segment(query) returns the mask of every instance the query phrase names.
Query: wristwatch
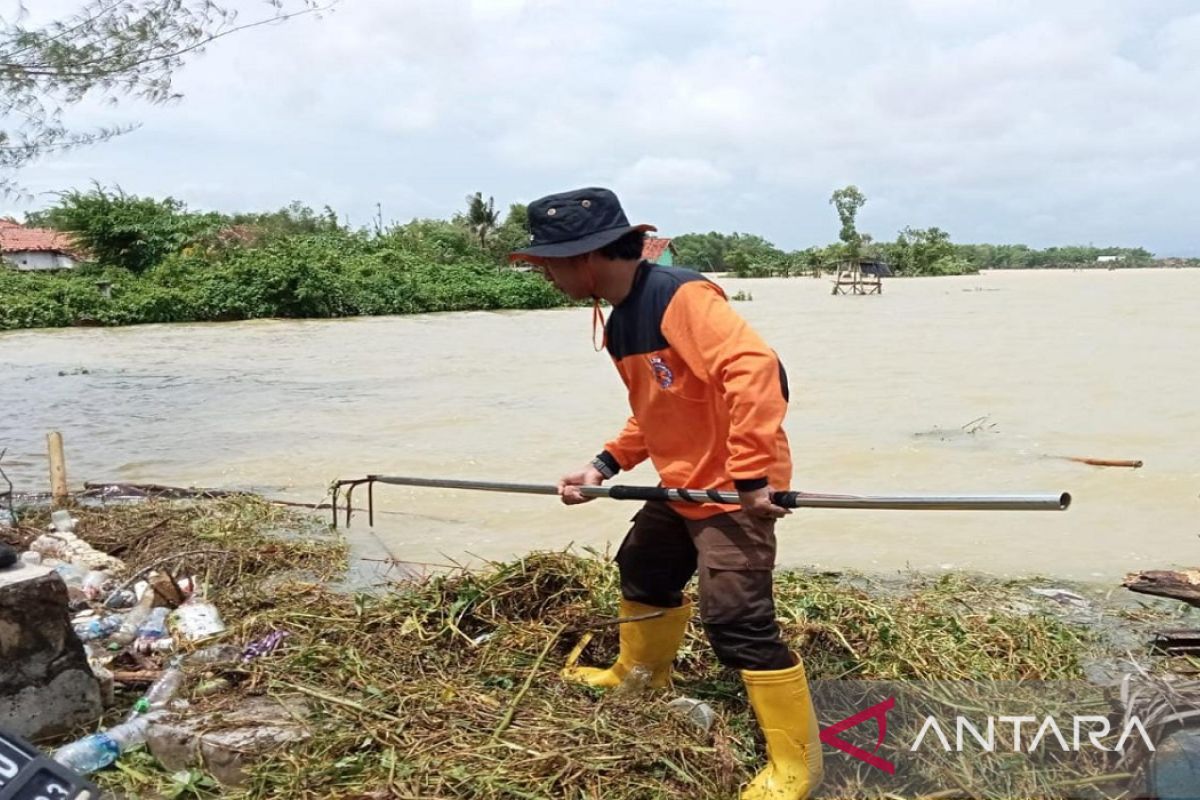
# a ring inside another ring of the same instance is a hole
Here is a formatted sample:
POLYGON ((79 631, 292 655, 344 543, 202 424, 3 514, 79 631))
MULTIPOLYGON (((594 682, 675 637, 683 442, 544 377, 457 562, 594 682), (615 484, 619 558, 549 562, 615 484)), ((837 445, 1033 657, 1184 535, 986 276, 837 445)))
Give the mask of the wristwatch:
POLYGON ((596 469, 605 479, 610 479, 616 475, 617 471, 613 469, 607 461, 598 455, 590 462, 592 467, 596 469))

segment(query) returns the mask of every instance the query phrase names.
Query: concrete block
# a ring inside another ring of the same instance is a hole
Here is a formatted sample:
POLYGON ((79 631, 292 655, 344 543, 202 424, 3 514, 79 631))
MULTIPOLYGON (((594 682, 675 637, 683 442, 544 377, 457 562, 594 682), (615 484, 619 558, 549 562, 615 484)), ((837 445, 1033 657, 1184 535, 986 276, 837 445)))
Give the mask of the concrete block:
POLYGON ((62 734, 78 726, 95 722, 102 712, 100 687, 90 668, 82 645, 69 622, 67 589, 60 577, 47 567, 23 565, 0 571, 0 726, 31 739, 62 734))

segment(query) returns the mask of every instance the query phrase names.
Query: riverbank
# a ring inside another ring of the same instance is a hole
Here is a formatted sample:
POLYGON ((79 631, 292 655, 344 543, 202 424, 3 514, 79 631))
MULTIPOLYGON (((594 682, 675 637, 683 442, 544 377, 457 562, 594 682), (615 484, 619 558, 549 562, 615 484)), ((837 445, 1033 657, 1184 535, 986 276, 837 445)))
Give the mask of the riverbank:
MULTIPOLYGON (((120 271, 83 271, 52 274, 29 273, 0 269, 0 330, 81 326, 115 326, 156 323, 228 321, 273 318, 311 319, 406 314, 446 311, 550 308, 566 304, 566 299, 537 275, 475 262, 411 264, 390 263, 385 250, 363 254, 316 252, 292 259, 288 253, 215 265, 181 262, 141 275, 120 271)), ((298 243, 287 241, 279 249, 292 250, 298 243)))
MULTIPOLYGON (((586 554, 540 553, 479 569, 384 581, 366 591, 338 591, 348 567, 346 544, 311 517, 248 497, 204 501, 158 502, 75 509, 77 534, 122 559, 132 573, 173 553, 207 552, 181 558, 175 569, 201 578, 228 625, 222 642, 241 646, 277 630, 287 634, 278 650, 249 661, 189 672, 183 718, 234 710, 267 697, 295 701, 303 710, 304 738, 257 761, 241 788, 222 787, 199 764, 183 772, 166 769, 146 751, 133 752, 94 777, 106 788, 133 796, 259 797, 729 797, 763 760, 762 744, 735 674, 716 663, 695 624, 681 649, 674 689, 637 698, 607 695, 563 684, 557 670, 582 643, 581 663, 607 663, 616 653, 616 575, 611 563, 586 554), (704 732, 673 715, 666 703, 681 694, 707 703, 716 716, 712 730, 704 732), (199 689, 216 680, 224 687, 209 695, 199 689)), ((1177 604, 1109 596, 1099 587, 996 580, 973 574, 917 575, 884 583, 847 573, 789 571, 778 574, 778 614, 787 639, 804 660, 814 685, 855 681, 1011 683, 1111 681, 1130 668, 1129 656, 1150 669, 1162 664, 1144 648, 1148 630, 1178 614, 1177 604)), ((1021 765, 996 761, 1011 796, 1080 796, 1076 789, 1047 792, 1047 787, 1125 781, 1128 768, 1106 758, 1077 764, 1047 753, 1021 765)), ((992 770, 984 760, 951 755, 911 762, 898 798, 937 788, 986 785, 992 770)), ((862 796, 862 764, 827 749, 826 796, 862 796)), ((903 760, 908 723, 896 724, 879 755, 903 760)), ((24 518, 25 527, 4 537, 23 545, 47 523, 45 512, 24 518)), ((108 723, 121 718, 142 688, 132 684, 110 711, 108 723)), ((825 705, 821 719, 828 725, 841 711, 825 705)))

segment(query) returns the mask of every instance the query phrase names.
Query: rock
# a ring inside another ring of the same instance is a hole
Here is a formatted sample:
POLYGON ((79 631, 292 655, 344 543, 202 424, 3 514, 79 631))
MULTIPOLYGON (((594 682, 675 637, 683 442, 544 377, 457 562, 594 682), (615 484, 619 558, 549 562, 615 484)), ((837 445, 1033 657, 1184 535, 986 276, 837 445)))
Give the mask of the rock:
POLYGON ((18 552, 12 547, 5 543, 0 542, 0 570, 6 569, 16 563, 19 558, 18 552))
POLYGON ((1200 730, 1192 728, 1177 731, 1158 743, 1153 759, 1151 796, 1166 800, 1200 800, 1200 730))
POLYGON ((98 719, 102 710, 100 687, 89 666, 84 649, 69 621, 67 588, 59 576, 47 567, 23 565, 19 567, 0 571, 0 727, 31 739, 61 734, 98 719))
POLYGON ((245 780, 247 768, 256 760, 281 747, 307 739, 312 734, 302 721, 308 714, 307 706, 302 699, 277 700, 269 698, 251 698, 233 711, 176 715, 152 724, 148 732, 147 745, 151 753, 166 770, 175 771, 201 765, 225 786, 237 786, 245 780))

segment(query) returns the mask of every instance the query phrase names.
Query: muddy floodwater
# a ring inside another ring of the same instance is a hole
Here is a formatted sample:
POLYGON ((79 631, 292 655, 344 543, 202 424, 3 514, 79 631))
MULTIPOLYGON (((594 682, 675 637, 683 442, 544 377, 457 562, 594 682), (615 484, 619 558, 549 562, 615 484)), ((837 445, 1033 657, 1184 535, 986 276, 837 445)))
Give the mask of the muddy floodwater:
MULTIPOLYGON (((1071 492, 1076 502, 1067 513, 800 511, 779 527, 780 564, 877 571, 964 568, 1004 574, 1111 580, 1130 570, 1200 564, 1200 270, 997 272, 962 278, 891 280, 880 297, 832 297, 828 280, 718 280, 729 292, 748 291, 754 299, 735 305, 779 352, 789 371, 793 396, 787 423, 796 464, 794 489, 865 494, 1071 492), (1143 459, 1139 470, 1089 467, 1061 456, 1143 459)), ((547 483, 587 461, 628 415, 622 387, 607 356, 592 351, 589 308, 545 311, 27 331, 0 334, 0 462, 20 491, 44 491, 48 485, 44 435, 54 429, 65 435, 70 482, 115 480, 209 487, 247 487, 299 502, 321 501, 331 480, 375 473, 547 483)), ((615 550, 636 507, 612 500, 567 509, 552 498, 380 486, 374 531, 361 516, 349 533, 362 555, 434 563, 501 557, 570 544, 615 550)), ((653 484, 655 476, 643 466, 621 481, 653 484)))

